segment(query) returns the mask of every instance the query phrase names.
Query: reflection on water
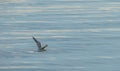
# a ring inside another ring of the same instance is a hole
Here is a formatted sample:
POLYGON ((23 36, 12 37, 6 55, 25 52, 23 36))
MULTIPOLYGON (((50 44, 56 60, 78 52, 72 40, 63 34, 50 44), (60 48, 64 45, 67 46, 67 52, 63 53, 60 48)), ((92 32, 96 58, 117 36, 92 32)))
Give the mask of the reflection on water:
POLYGON ((47 71, 102 71, 118 71, 120 70, 119 66, 120 66, 119 60, 120 58, 119 54, 120 54, 119 42, 120 34, 120 27, 119 29, 120 24, 119 15, 120 17, 119 11, 120 13, 120 1, 118 0, 85 0, 30 0, 0 0, 0 41, 0 70, 5 71, 36 71, 40 70, 47 71), (46 52, 37 52, 37 48, 33 40, 32 41, 32 36, 34 36, 42 42, 42 45, 48 44, 49 45, 46 52))

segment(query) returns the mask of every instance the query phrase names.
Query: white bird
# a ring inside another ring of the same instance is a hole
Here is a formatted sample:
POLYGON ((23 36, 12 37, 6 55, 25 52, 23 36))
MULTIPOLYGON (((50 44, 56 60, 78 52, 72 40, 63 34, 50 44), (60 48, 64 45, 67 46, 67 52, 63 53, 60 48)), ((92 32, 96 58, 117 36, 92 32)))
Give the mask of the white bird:
POLYGON ((46 51, 45 49, 48 45, 46 43, 46 45, 42 47, 40 42, 34 37, 32 37, 34 41, 35 41, 38 48, 38 50, 39 52, 46 51))

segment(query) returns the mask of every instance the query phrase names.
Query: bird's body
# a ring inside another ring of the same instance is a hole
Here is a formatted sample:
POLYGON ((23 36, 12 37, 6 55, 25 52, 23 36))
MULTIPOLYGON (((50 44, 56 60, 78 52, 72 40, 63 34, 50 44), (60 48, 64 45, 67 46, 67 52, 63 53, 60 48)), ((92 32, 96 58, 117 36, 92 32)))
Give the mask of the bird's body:
POLYGON ((38 52, 47 51, 45 49, 48 45, 46 43, 46 45, 42 47, 40 42, 34 37, 32 37, 34 41, 35 41, 38 48, 38 52))

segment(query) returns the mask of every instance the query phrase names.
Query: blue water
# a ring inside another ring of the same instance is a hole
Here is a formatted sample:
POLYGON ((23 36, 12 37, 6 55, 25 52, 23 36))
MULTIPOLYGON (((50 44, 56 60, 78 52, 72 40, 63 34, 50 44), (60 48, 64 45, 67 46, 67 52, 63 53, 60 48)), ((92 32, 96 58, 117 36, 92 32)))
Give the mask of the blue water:
POLYGON ((118 0, 0 0, 0 71, 120 71, 120 37, 120 1, 118 0), (37 52, 37 48, 33 40, 32 41, 32 36, 36 36, 35 37, 42 42, 42 45, 48 44, 47 51, 43 52, 37 52))

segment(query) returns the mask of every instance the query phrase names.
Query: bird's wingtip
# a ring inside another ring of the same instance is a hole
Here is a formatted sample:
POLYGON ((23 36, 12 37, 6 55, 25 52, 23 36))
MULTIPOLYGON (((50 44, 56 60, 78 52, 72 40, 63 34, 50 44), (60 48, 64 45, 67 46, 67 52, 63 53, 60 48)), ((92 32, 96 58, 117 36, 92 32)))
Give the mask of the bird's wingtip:
POLYGON ((34 36, 31 37, 34 38, 34 36))

